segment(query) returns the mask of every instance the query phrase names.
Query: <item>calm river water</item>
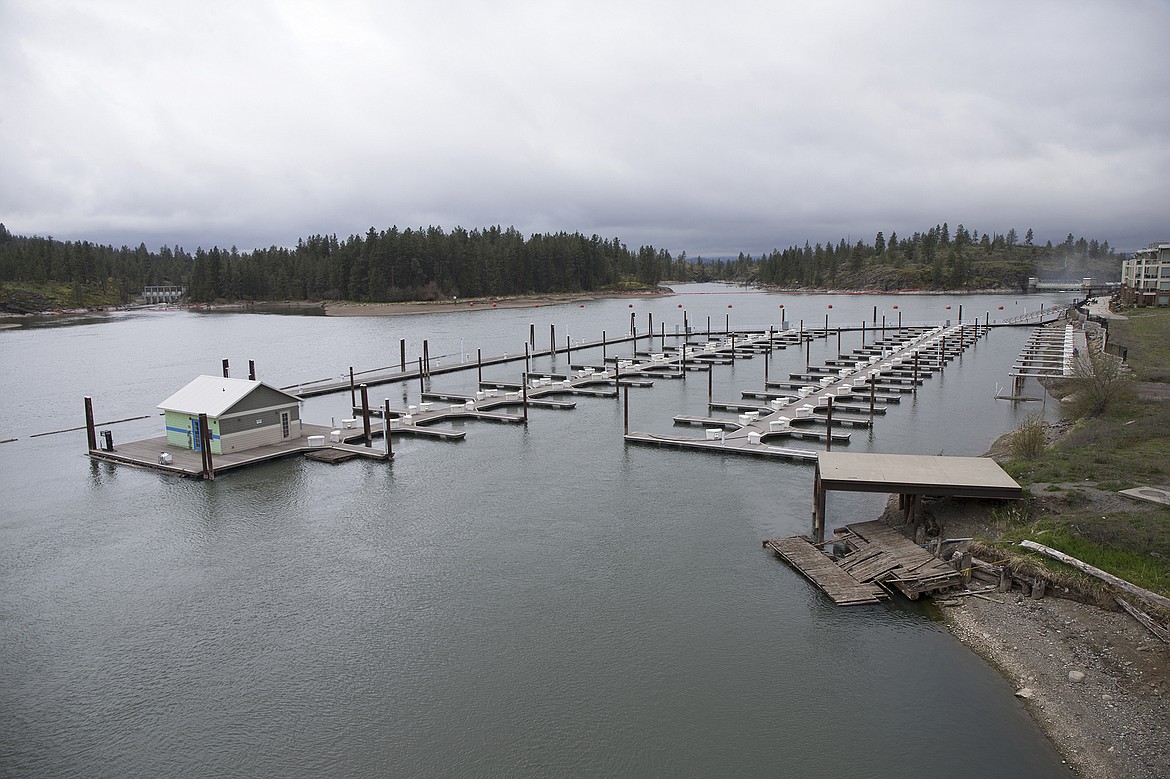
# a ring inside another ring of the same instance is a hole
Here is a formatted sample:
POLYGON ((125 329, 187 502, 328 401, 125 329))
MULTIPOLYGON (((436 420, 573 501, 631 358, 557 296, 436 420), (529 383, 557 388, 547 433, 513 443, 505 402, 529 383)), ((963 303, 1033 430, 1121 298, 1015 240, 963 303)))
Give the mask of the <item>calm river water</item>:
MULTIPOLYGON (((692 325, 764 327, 781 319, 857 324, 874 313, 907 322, 1018 313, 1043 297, 745 295, 725 286, 687 286, 671 297, 399 317, 337 318, 226 313, 146 312, 35 322, 0 334, 0 440, 4 508, 0 520, 0 776, 692 776, 1043 777, 1069 774, 1001 677, 953 639, 919 604, 838 609, 761 546, 761 539, 809 530, 813 470, 807 465, 623 445, 619 401, 581 397, 574 411, 533 411, 528 426, 468 423, 466 440, 456 443, 400 439, 393 464, 353 462, 338 466, 293 459, 226 474, 211 484, 87 460, 84 431, 31 437, 82 424, 82 397, 91 394, 99 421, 151 414, 149 419, 109 426, 117 442, 163 434, 156 404, 199 373, 217 374, 225 356, 238 376, 254 358, 262 379, 279 386, 397 363, 399 337, 417 357, 424 337, 442 361, 521 350, 532 322, 543 347, 554 323, 559 343, 626 332, 632 310, 643 330, 648 310, 672 332, 686 310, 692 325)), ((999 328, 867 431, 855 431, 847 450, 975 455, 1034 409, 992 399, 1029 331, 999 328)), ((670 432, 675 413, 706 414, 706 378, 700 374, 631 392, 631 429, 670 432)), ((763 384, 763 357, 715 369, 715 397, 728 400, 763 384)), ((877 515, 881 496, 831 496, 830 526, 877 515)), ((302 416, 319 424, 348 415, 346 394, 308 400, 302 416)), ((372 399, 417 402, 418 383, 372 389, 372 399)), ((804 355, 792 349, 772 356, 772 377, 803 368, 804 355)), ((475 372, 434 378, 434 388, 472 391, 475 372)), ((519 380, 520 366, 485 369, 485 378, 519 380)), ((832 339, 812 345, 814 364, 837 352, 832 339)), ((564 370, 564 357, 535 363, 564 370)), ((860 335, 845 335, 845 351, 860 344, 860 335)), ((600 362, 600 351, 573 359, 600 362)))

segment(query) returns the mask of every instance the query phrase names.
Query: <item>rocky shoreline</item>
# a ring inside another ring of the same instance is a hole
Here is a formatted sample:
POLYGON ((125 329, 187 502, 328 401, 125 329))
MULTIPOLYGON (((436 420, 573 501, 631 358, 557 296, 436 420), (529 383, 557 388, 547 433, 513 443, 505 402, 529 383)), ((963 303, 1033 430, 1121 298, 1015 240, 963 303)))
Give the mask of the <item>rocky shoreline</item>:
POLYGON ((997 594, 958 598, 941 607, 943 620, 958 639, 999 670, 1015 686, 1024 706, 1072 767, 1080 776, 1110 779, 1163 779, 1170 776, 1170 647, 1160 642, 1128 615, 1061 598, 1028 599, 1017 593, 997 594))

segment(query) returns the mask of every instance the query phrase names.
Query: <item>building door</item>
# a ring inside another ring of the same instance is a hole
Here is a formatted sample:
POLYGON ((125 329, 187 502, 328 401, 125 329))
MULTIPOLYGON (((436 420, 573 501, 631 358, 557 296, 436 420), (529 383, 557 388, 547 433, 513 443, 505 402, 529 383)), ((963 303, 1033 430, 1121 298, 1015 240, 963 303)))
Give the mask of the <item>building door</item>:
POLYGON ((201 432, 200 427, 199 418, 195 417, 190 417, 191 434, 193 449, 196 451, 200 451, 202 447, 201 432))
POLYGON ((280 413, 282 436, 285 439, 289 438, 290 434, 290 413, 286 411, 280 413))

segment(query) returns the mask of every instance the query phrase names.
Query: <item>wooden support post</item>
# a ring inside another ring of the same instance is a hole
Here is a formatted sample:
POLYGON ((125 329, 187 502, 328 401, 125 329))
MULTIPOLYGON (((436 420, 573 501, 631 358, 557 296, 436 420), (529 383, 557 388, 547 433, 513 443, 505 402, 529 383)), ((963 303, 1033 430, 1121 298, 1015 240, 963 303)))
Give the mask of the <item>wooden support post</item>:
POLYGON ((842 328, 839 326, 837 329, 837 348, 838 354, 840 357, 841 349, 841 342, 842 328))
POLYGON ((482 348, 477 348, 477 381, 478 385, 482 386, 482 348))
POLYGON ((383 412, 384 431, 385 443, 384 441, 385 453, 389 461, 393 456, 390 423, 390 399, 384 399, 383 412))
POLYGON ((875 325, 875 329, 876 329, 877 319, 877 305, 873 306, 873 324, 875 325))
POLYGON ((990 313, 988 310, 985 314, 985 334, 989 333, 990 329, 990 313))
POLYGON ((530 365, 530 352, 529 345, 525 343, 525 375, 531 370, 530 365))
POLYGON ((971 581, 972 575, 972 556, 970 551, 964 551, 960 558, 960 574, 965 585, 971 581))
POLYGON ((870 385, 869 420, 872 426, 875 410, 876 388, 876 379, 871 376, 869 380, 870 385))
POLYGON ((735 334, 729 334, 731 351, 731 362, 734 363, 736 358, 735 351, 735 334))
POLYGON ((223 378, 229 378, 229 360, 225 357, 222 361, 222 374, 223 378))
POLYGON ((632 329, 631 348, 631 357, 636 359, 637 341, 637 332, 636 325, 633 325, 632 329))
POLYGON ((863 349, 866 344, 866 324, 864 320, 861 323, 861 345, 863 349))
POLYGON ((523 418, 526 425, 528 421, 528 395, 527 390, 528 374, 526 371, 522 378, 522 396, 523 418))
POLYGON ((827 340, 829 329, 829 316, 827 312, 825 315, 824 333, 827 340))
POLYGON ((629 386, 627 385, 623 387, 624 401, 624 435, 628 436, 629 432, 629 386))
POLYGON ((88 451, 92 452, 97 449, 95 424, 92 405, 92 400, 90 396, 84 396, 85 421, 87 434, 87 441, 88 451))
POLYGON ((418 379, 419 381, 420 393, 425 392, 424 379, 423 362, 423 358, 420 356, 418 359, 418 379))
POLYGON ((769 378, 769 367, 770 359, 767 357, 765 357, 764 364, 764 378, 765 386, 766 388, 769 378))
POLYGON ((685 339, 681 345, 680 355, 680 369, 684 382, 686 378, 686 352, 687 344, 685 339))
POLYGON ((256 376, 255 361, 250 359, 249 362, 249 380, 256 381, 256 376))
MULTIPOLYGON (((961 303, 958 308, 958 314, 957 318, 960 323, 963 319, 963 308, 961 303)), ((1041 304, 1041 312, 1042 310, 1043 304, 1041 304)))
POLYGON ((944 334, 940 340, 940 348, 939 352, 940 358, 940 363, 939 367, 940 373, 944 370, 946 359, 946 338, 944 334))
POLYGON ((1030 597, 1034 600, 1038 600, 1044 598, 1046 581, 1042 577, 1038 577, 1033 580, 1030 597))
POLYGON ((647 328, 648 338, 652 338, 653 330, 653 316, 652 312, 647 311, 647 328))
POLYGON ((425 373, 429 378, 430 374, 430 365, 429 344, 428 340, 424 339, 423 344, 423 365, 425 373))
POLYGON ((372 447, 372 435, 368 394, 368 388, 366 383, 360 384, 360 390, 362 405, 363 427, 365 442, 366 447, 372 447))
POLYGON ((606 358, 607 347, 606 332, 607 331, 603 330, 601 339, 602 343, 603 357, 603 365, 606 358))
POLYGON ((810 368, 811 352, 811 337, 805 341, 806 361, 806 371, 810 368))
POLYGON ((707 316, 707 328, 706 332, 709 339, 711 334, 711 329, 710 316, 707 316))
POLYGON ((813 534, 815 543, 819 545, 824 543, 825 520, 826 506, 826 492, 823 486, 818 470, 814 477, 813 534))
POLYGON ((826 428, 826 451, 831 451, 832 443, 832 426, 833 400, 832 396, 828 396, 827 399, 828 403, 827 407, 826 428))
POLYGON ((1009 572, 1006 566, 1001 565, 1000 570, 1000 579, 997 588, 997 592, 1004 593, 1009 592, 1011 589, 1012 580, 1009 572))
POLYGON ((883 312, 882 319, 882 336, 884 340, 886 333, 886 316, 883 312))
POLYGON ((535 344, 535 324, 530 322, 530 333, 529 344, 534 350, 535 344))
POLYGON ((571 349, 572 345, 570 336, 566 335, 566 360, 571 362, 571 349))
POLYGON ((406 343, 405 339, 400 339, 400 371, 404 374, 406 371, 406 343))
POLYGON ((664 352, 665 350, 665 325, 664 321, 660 323, 660 337, 661 347, 664 352))
POLYGON ((636 314, 633 310, 630 313, 630 330, 631 334, 636 333, 636 314))
POLYGON ((914 352, 913 375, 913 392, 916 396, 919 380, 919 353, 916 349, 914 352))
POLYGON ((213 438, 209 429, 208 418, 205 413, 200 413, 199 417, 203 470, 203 477, 208 480, 214 480, 214 468, 212 456, 211 446, 213 438))
POLYGON ((556 352, 555 339, 555 324, 550 324, 550 354, 555 357, 556 352))
MULTIPOLYGON (((355 385, 354 370, 351 365, 349 368, 349 380, 351 395, 351 408, 356 406, 356 390, 355 385)), ((421 374, 421 360, 420 362, 420 376, 421 374)))
POLYGON ((713 372, 709 365, 708 370, 708 404, 712 403, 713 393, 713 372))
POLYGON ((687 312, 684 308, 683 321, 683 330, 684 338, 689 337, 689 332, 688 317, 687 312))
POLYGON ((898 329, 900 337, 903 333, 902 322, 902 313, 899 309, 898 316, 898 329))
POLYGON ((729 313, 725 315, 725 335, 730 335, 729 313))

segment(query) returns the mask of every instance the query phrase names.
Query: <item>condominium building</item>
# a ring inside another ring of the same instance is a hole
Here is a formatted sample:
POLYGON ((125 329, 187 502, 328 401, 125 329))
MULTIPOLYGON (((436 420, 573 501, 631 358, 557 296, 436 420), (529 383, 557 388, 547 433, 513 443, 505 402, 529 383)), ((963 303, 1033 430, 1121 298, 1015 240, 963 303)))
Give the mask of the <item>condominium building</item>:
POLYGON ((1153 242, 1143 249, 1134 252, 1133 257, 1122 262, 1121 299, 1123 304, 1142 306, 1170 306, 1170 242, 1153 242))

